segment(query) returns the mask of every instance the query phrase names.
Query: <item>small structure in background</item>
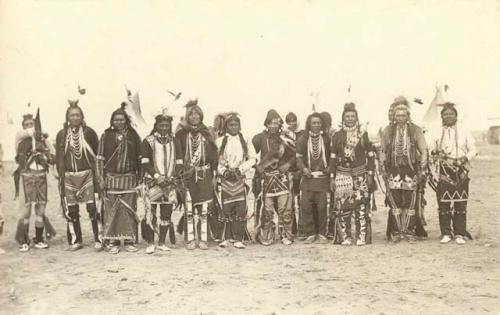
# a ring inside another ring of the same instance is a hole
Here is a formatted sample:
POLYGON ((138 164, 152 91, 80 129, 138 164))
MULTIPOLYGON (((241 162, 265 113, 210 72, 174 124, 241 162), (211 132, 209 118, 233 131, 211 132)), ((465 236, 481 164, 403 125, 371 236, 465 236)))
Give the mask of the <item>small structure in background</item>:
MULTIPOLYGON (((423 118, 423 125, 427 130, 431 126, 435 125, 439 125, 441 122, 440 113, 441 109, 441 105, 444 104, 443 89, 440 85, 436 85, 435 90, 436 88, 435 95, 428 108, 423 118)), ((449 90, 448 89, 448 85, 445 85, 445 91, 449 90)))
POLYGON ((149 127, 146 122, 143 116, 141 106, 139 95, 139 92, 137 91, 133 93, 129 88, 125 86, 127 96, 127 100, 123 102, 125 105, 125 110, 127 114, 131 120, 131 124, 136 130, 140 136, 147 134, 149 127))
POLYGON ((488 144, 495 145, 499 145, 500 143, 500 117, 494 117, 488 119, 488 129, 486 133, 486 139, 488 143, 488 144))

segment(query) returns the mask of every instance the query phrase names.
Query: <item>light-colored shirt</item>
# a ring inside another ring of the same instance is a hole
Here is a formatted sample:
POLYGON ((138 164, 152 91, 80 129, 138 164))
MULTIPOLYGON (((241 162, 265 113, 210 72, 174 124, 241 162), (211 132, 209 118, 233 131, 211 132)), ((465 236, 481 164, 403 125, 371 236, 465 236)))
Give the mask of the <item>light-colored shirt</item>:
POLYGON ((478 154, 475 145, 475 140, 467 127, 460 123, 458 123, 453 126, 442 126, 432 132, 431 139, 431 150, 438 151, 443 151, 448 157, 456 159, 465 156, 469 160, 473 159, 478 154))
POLYGON ((257 160, 257 155, 251 141, 249 139, 245 138, 247 149, 248 159, 246 159, 244 150, 241 143, 240 139, 238 135, 233 136, 226 133, 227 138, 227 142, 223 152, 220 152, 223 142, 224 136, 220 137, 216 140, 216 144, 219 150, 219 158, 218 173, 222 175, 228 168, 233 169, 238 169, 243 175, 247 172, 256 164, 257 160))

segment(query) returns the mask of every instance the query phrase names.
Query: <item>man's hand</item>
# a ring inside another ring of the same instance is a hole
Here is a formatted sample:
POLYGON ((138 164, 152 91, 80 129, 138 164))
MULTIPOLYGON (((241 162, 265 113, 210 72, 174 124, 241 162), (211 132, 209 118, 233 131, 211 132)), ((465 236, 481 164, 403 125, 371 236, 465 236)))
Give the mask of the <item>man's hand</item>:
POLYGON ((427 179, 427 174, 425 172, 421 172, 418 177, 418 181, 420 186, 423 187, 425 186, 427 179))
POLYGON ((312 176, 312 173, 310 169, 308 168, 303 168, 303 175, 309 178, 313 177, 312 176))
POLYGON ((260 174, 262 174, 264 171, 264 167, 258 164, 257 166, 256 164, 256 168, 255 166, 257 172, 260 174))
POLYGON ((330 178, 330 190, 333 194, 335 192, 336 188, 335 182, 335 178, 330 178))
POLYGON ((286 164, 281 165, 278 169, 280 173, 284 173, 283 174, 287 172, 290 167, 290 164, 288 163, 284 163, 286 164))
POLYGON ((235 172, 236 177, 240 178, 242 177, 242 173, 239 168, 237 168, 234 170, 234 174, 235 172))
POLYGON ((166 181, 166 177, 162 175, 160 175, 157 179, 157 183, 160 184, 164 183, 166 181))
POLYGON ((185 170, 184 165, 180 164, 176 164, 175 168, 175 172, 176 176, 180 176, 185 170))
POLYGON ((106 187, 104 178, 101 175, 98 179, 98 184, 101 191, 104 191, 106 187))
POLYGON ((468 162, 468 158, 466 156, 462 156, 458 158, 458 161, 459 165, 463 165, 467 163, 468 162))

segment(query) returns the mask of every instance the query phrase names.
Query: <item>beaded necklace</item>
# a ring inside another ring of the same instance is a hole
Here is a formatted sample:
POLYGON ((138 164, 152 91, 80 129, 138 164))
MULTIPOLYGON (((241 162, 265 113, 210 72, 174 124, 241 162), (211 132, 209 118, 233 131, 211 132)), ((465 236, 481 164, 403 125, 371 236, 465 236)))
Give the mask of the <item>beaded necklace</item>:
POLYGON ((322 137, 323 132, 317 133, 319 134, 314 134, 311 132, 309 132, 309 137, 307 145, 308 147, 308 155, 307 155, 309 167, 311 167, 311 160, 317 160, 322 159, 323 166, 326 167, 327 165, 325 153, 324 143, 322 137))
POLYGON ((357 124, 351 127, 347 127, 344 123, 342 127, 346 132, 346 145, 344 149, 344 154, 345 158, 349 158, 354 157, 355 153, 354 149, 358 143, 360 138, 360 134, 358 131, 358 126, 357 124))
POLYGON ((310 137, 311 145, 309 149, 309 152, 313 160, 317 160, 320 158, 321 152, 320 138, 320 134, 315 135, 311 134, 310 133, 310 137))
POLYGON ((79 127, 81 128, 70 128, 68 135, 69 146, 71 150, 73 156, 76 160, 80 160, 82 158, 83 154, 83 147, 82 143, 83 135, 83 128, 79 127))
POLYGON ((192 166, 199 166, 202 155, 202 138, 201 133, 198 132, 194 134, 190 133, 189 134, 189 139, 188 137, 189 144, 190 158, 190 162, 192 166))
POLYGON ((155 131, 154 135, 158 142, 163 145, 168 144, 171 140, 172 142, 172 136, 169 134, 162 136, 160 133, 156 132, 155 131))
POLYGON ((397 126, 397 134, 395 144, 395 153, 397 157, 407 156, 407 145, 408 147, 407 138, 407 129, 405 124, 403 127, 397 126))

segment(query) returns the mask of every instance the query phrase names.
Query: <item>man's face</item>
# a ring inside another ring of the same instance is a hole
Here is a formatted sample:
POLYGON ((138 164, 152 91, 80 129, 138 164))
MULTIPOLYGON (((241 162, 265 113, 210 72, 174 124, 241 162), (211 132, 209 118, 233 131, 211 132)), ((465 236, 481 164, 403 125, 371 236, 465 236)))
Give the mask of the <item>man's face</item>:
POLYGON ((453 110, 449 109, 446 109, 442 114, 442 118, 443 124, 447 126, 451 126, 455 124, 457 120, 457 116, 453 110))
POLYGON ((34 128, 34 123, 35 123, 33 119, 29 119, 23 122, 23 129, 27 129, 34 128))
POLYGON ((167 135, 169 133, 171 126, 171 122, 167 120, 163 120, 159 122, 156 127, 158 133, 163 136, 167 135))
POLYGON ((287 126, 288 130, 289 130, 293 132, 295 132, 297 130, 298 126, 298 122, 296 120, 292 120, 288 122, 287 121, 287 126))
POLYGON ((196 126, 200 124, 201 120, 201 117, 197 110, 192 110, 188 117, 188 121, 190 125, 196 126))
POLYGON ((313 117, 310 122, 311 126, 311 131, 316 134, 317 134, 321 131, 322 127, 322 122, 320 118, 318 117, 313 117))
POLYGON ((71 108, 68 113, 68 119, 71 127, 79 127, 82 123, 82 119, 83 119, 81 111, 77 108, 71 108))
POLYGON ((278 118, 274 118, 268 123, 267 127, 270 133, 273 134, 277 133, 279 131, 280 123, 280 119, 278 118))
POLYGON ((116 114, 113 118, 112 124, 114 128, 120 131, 124 129, 126 125, 126 120, 124 115, 122 114, 116 114))
POLYGON ((400 125, 407 123, 409 116, 408 118, 408 113, 406 110, 402 109, 395 111, 394 116, 396 123, 400 125))
POLYGON ((351 127, 355 126, 355 125, 357 121, 357 116, 355 112, 349 111, 344 113, 344 122, 347 127, 351 127))
POLYGON ((232 120, 228 122, 226 128, 227 126, 227 130, 230 135, 234 136, 238 134, 240 128, 240 124, 236 121, 234 120, 232 120))

